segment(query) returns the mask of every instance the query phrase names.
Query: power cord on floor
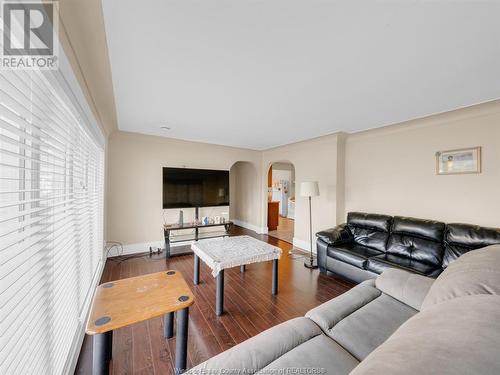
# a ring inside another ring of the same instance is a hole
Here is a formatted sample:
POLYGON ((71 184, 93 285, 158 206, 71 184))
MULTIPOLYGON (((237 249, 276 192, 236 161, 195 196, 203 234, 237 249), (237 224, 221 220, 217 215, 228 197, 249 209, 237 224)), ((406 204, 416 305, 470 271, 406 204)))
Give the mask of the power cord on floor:
POLYGON ((116 254, 111 256, 121 256, 123 253, 123 244, 119 242, 115 241, 107 241, 105 246, 106 256, 108 258, 110 257, 110 254, 113 249, 117 250, 116 251, 116 254))
POLYGON ((122 256, 109 258, 108 260, 117 264, 121 264, 121 263, 131 259, 142 258, 150 255, 148 254, 150 253, 142 253, 138 254, 134 254, 127 256, 122 256))
MULTIPOLYGON (((145 252, 136 254, 133 254, 126 256, 123 255, 123 243, 116 241, 107 241, 105 246, 106 256, 107 260, 119 264, 123 262, 131 259, 142 258, 147 256, 151 257, 154 255, 152 254, 161 255, 165 249, 149 247, 149 252, 145 252), (114 249, 116 252, 115 254, 111 254, 114 249)), ((157 259, 163 259, 162 257, 157 259)))

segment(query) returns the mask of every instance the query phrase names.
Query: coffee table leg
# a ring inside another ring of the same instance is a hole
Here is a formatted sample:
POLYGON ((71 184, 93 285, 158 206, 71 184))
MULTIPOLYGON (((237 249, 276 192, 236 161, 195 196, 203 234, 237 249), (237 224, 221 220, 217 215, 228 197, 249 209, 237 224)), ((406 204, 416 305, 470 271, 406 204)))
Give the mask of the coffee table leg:
POLYGON ((177 311, 177 328, 176 343, 175 366, 175 373, 179 374, 183 373, 186 369, 187 363, 187 350, 188 330, 188 326, 189 308, 184 308, 184 309, 177 311))
POLYGON ((173 331, 174 316, 174 312, 171 312, 164 315, 164 337, 167 338, 171 338, 173 337, 174 329, 173 331))
POLYGON ((200 265, 200 260, 198 255, 194 254, 194 270, 193 283, 196 285, 200 284, 199 283, 200 265))
POLYGON ((109 331, 102 334, 97 334, 93 336, 93 366, 92 375, 108 375, 109 371, 109 363, 112 357, 112 339, 113 331, 109 331))
POLYGON ((217 276, 216 281, 217 284, 216 289, 216 315, 220 317, 223 313, 224 309, 223 304, 224 306, 224 270, 221 270, 217 276))
POLYGON ((246 268, 246 265, 241 265, 240 268, 240 272, 243 272, 241 273, 245 272, 246 268))
POLYGON ((278 259, 274 259, 273 261, 272 270, 272 293, 273 295, 277 295, 278 293, 278 259))

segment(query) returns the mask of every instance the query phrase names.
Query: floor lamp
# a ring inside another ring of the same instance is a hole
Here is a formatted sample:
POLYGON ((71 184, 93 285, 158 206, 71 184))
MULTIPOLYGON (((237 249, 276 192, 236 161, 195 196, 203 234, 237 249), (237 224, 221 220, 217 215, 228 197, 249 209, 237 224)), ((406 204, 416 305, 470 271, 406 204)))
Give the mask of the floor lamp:
POLYGON ((318 268, 317 262, 314 260, 313 253, 313 249, 312 226, 312 215, 311 202, 311 198, 315 196, 319 196, 319 191, 318 182, 314 181, 315 182, 302 182, 300 188, 300 195, 304 197, 308 197, 309 203, 309 211, 310 243, 310 257, 309 261, 304 263, 305 267, 312 269, 318 268))

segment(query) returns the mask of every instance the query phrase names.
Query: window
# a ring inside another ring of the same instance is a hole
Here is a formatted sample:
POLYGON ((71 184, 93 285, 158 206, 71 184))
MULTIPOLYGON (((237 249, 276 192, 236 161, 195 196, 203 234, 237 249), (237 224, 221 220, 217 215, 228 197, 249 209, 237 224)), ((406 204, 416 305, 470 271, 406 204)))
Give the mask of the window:
POLYGON ((99 280, 103 262, 103 202, 104 156, 103 148, 92 134, 53 72, 1 70, 0 75, 0 283, 0 374, 60 374, 68 371, 68 359, 78 350, 95 283, 99 280))

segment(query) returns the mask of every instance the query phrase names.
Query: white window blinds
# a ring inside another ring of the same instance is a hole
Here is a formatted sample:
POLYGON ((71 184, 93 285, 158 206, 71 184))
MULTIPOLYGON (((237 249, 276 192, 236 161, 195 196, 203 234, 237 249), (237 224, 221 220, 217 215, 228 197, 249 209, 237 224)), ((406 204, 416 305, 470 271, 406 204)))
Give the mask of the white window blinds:
POLYGON ((0 316, 0 374, 60 374, 67 371, 68 359, 76 349, 77 340, 83 329, 94 282, 102 265, 103 251, 103 192, 104 154, 102 148, 87 131, 71 102, 58 85, 46 74, 36 71, 15 71, 1 70, 0 75, 0 316))

